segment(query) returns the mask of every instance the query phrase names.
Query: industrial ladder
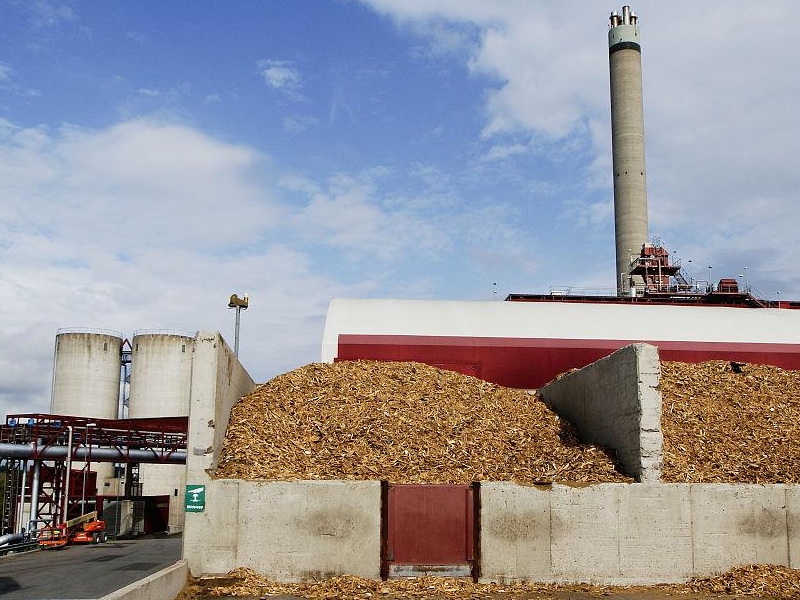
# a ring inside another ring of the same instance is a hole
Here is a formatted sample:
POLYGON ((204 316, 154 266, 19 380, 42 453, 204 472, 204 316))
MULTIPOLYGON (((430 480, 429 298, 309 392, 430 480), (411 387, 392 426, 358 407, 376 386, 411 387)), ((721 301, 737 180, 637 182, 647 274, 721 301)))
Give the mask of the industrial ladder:
POLYGON ((19 490, 21 479, 21 460, 8 460, 6 464, 4 493, 3 494, 0 516, 0 535, 11 533, 18 533, 16 530, 16 520, 20 490, 19 490))

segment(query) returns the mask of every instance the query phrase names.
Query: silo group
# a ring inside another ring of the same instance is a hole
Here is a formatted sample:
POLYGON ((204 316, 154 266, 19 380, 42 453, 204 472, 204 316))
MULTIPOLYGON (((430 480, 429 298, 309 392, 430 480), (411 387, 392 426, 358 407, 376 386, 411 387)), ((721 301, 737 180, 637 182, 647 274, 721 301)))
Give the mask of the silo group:
MULTIPOLYGON (((176 417, 188 416, 194 334, 160 330, 142 330, 134 332, 129 352, 124 352, 125 340, 121 333, 95 329, 61 329, 56 335, 51 406, 51 414, 99 419, 176 417), (127 374, 128 363, 130 369, 129 382, 127 374)), ((183 513, 179 498, 185 484, 184 466, 178 465, 142 464, 139 470, 139 493, 143 496, 170 496, 169 528, 172 533, 183 529, 183 513)), ((121 469, 116 473, 111 463, 93 463, 90 468, 97 472, 97 495, 125 495, 121 469)), ((74 468, 84 468, 79 463, 74 468)))

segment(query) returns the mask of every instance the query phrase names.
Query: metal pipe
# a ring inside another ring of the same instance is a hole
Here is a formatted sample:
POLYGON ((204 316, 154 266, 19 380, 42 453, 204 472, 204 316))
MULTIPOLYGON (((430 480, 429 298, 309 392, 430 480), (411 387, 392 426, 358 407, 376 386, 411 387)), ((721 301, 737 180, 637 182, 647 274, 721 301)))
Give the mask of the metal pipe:
MULTIPOLYGON (((129 458, 132 462, 144 463, 185 464, 187 451, 183 450, 170 451, 163 450, 126 449, 112 448, 93 448, 79 447, 70 453, 75 460, 86 460, 90 458, 94 462, 128 462, 129 458)), ((64 446, 42 446, 31 444, 22 444, 0 443, 0 457, 7 458, 47 460, 64 460, 68 454, 68 448, 64 446)))
POLYGON ((228 305, 229 308, 236 308, 236 313, 235 328, 234 355, 238 357, 240 321, 240 316, 241 310, 247 309, 249 304, 249 294, 245 293, 241 299, 235 294, 231 295, 228 305))
POLYGON ((22 531, 24 522, 25 491, 27 486, 27 459, 24 459, 22 465, 22 483, 20 492, 18 512, 15 527, 16 531, 22 531))
POLYGON ((241 307, 237 305, 236 309, 235 330, 234 355, 238 357, 239 349, 239 343, 240 321, 240 317, 241 307))
POLYGON ((82 488, 81 493, 81 514, 85 513, 86 496, 85 494, 87 482, 87 477, 90 463, 86 462, 84 465, 82 470, 83 472, 82 488))
POLYGON ((68 432, 68 441, 66 459, 66 469, 64 490, 63 507, 62 522, 65 523, 68 519, 68 507, 72 457, 73 433, 73 426, 67 426, 68 432))
POLYGON ((38 520, 38 506, 41 487, 40 479, 41 461, 38 460, 34 461, 31 497, 31 507, 29 525, 28 531, 30 532, 38 520))
POLYGON ((10 534, 0 535, 0 547, 8 544, 15 543, 24 542, 24 535, 17 533, 10 534))
POLYGON ((87 481, 87 476, 90 469, 91 459, 91 436, 92 430, 91 425, 88 425, 86 433, 87 447, 89 451, 89 458, 82 466, 83 476, 81 494, 81 515, 86 512, 85 508, 86 496, 85 494, 87 481))

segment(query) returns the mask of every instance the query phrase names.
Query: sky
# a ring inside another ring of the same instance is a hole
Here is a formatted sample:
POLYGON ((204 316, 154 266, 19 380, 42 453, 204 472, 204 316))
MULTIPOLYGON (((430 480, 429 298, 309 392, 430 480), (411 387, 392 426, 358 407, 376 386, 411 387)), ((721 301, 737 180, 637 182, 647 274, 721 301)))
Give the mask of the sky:
MULTIPOLYGON (((526 0, 287 0, 94 2, 85 0, 0 0, 0 414, 49 411, 54 339, 59 328, 82 327, 116 331, 131 339, 135 330, 220 331, 232 347, 235 316, 227 307, 229 295, 250 293, 250 307, 241 314, 240 360, 257 382, 319 359, 326 308, 332 298, 411 298, 500 301, 509 293, 548 293, 553 287, 613 294, 615 282, 607 33, 609 13, 622 5, 588 0, 553 2, 526 0)), ((642 0, 632 5, 641 26, 650 236, 659 238, 695 279, 739 277, 763 298, 799 299, 800 94, 800 4, 793 0, 710 0, 702 2, 642 0)))

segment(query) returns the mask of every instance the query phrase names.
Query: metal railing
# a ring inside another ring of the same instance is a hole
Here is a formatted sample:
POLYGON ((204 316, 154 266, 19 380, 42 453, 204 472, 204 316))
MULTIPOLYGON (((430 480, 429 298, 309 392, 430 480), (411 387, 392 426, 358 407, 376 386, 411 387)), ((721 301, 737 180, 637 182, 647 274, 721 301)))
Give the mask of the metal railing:
POLYGON ((140 329, 133 332, 133 336, 136 337, 142 335, 164 335, 177 336, 189 338, 196 338, 196 332, 191 332, 183 330, 165 329, 140 329))
POLYGON ((61 328, 56 331, 56 335, 76 333, 95 334, 107 335, 121 339, 124 339, 124 335, 120 332, 112 330, 99 328, 77 327, 70 327, 66 328, 61 328))
POLYGON ((35 551, 39 549, 39 542, 36 537, 28 536, 27 533, 23 541, 11 544, 5 544, 0 547, 0 556, 5 556, 5 554, 35 551))
POLYGON ((585 288, 570 286, 551 286, 549 289, 549 295, 554 296, 595 296, 602 297, 612 295, 616 295, 617 291, 615 288, 585 288))

